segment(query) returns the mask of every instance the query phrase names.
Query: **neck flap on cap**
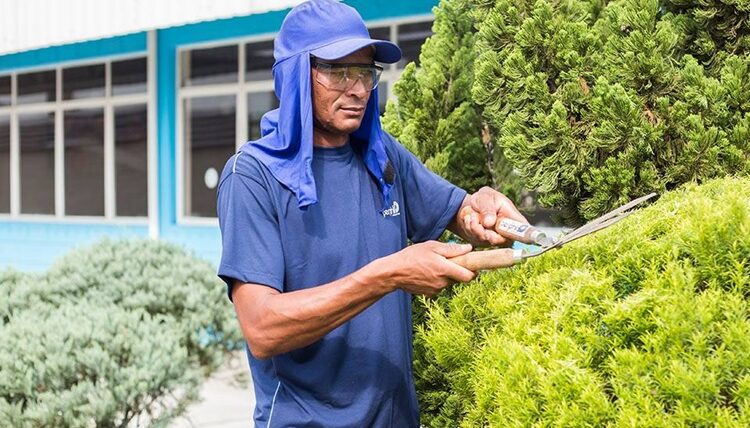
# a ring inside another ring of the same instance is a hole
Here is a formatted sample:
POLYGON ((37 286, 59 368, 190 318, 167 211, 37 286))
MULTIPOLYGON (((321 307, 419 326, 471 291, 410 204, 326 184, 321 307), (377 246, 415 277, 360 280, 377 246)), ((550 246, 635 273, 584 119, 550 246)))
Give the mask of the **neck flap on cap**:
MULTIPOLYGON (((299 207, 303 208, 318 202, 317 194, 312 169, 313 143, 313 117, 310 60, 311 51, 329 43, 331 29, 320 26, 307 27, 306 34, 300 34, 305 24, 285 25, 300 7, 310 16, 315 16, 315 6, 323 5, 327 7, 333 2, 323 0, 304 3, 296 8, 287 16, 274 44, 276 61, 273 67, 275 92, 279 100, 279 108, 268 112, 261 119, 261 138, 247 143, 240 150, 253 156, 266 166, 277 181, 289 189, 296 195, 299 207), (316 34, 326 30, 328 34, 316 34), (308 43, 300 42, 307 39, 308 43)), ((369 172, 376 180, 383 197, 383 209, 390 207, 393 180, 385 177, 389 162, 385 149, 385 142, 390 136, 381 129, 378 94, 375 89, 371 94, 359 129, 351 136, 367 145, 358 149, 369 172)), ((326 8, 324 20, 335 19, 352 19, 351 11, 334 18, 330 16, 330 8, 326 8)), ((365 26, 357 14, 360 24, 365 26)))

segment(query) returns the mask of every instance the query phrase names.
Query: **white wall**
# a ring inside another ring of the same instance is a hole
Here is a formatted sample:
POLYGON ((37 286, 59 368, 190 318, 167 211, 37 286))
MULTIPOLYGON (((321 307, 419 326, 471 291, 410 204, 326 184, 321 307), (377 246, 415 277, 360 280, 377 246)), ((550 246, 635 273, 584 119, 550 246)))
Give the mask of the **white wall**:
POLYGON ((195 22, 283 9, 299 4, 304 0, 0 0, 0 55, 15 52, 94 39, 195 22))

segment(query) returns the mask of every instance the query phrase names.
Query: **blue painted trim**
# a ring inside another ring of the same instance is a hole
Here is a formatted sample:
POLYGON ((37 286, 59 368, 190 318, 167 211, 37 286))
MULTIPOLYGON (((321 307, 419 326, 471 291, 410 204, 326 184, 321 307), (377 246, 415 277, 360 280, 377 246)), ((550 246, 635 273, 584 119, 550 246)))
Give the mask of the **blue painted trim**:
POLYGON ((148 238, 148 226, 136 224, 69 223, 61 222, 57 223, 4 220, 0 224, 0 270, 10 266, 20 270, 33 271, 40 271, 45 269, 58 259, 75 248, 91 244, 105 237, 114 238, 148 238))
POLYGON ((0 71, 8 71, 19 69, 37 67, 48 65, 56 65, 63 62, 84 60, 90 58, 112 56, 138 52, 145 52, 147 48, 147 32, 142 32, 133 34, 88 41, 21 52, 0 56, 0 71))
POLYGON ((167 42, 168 38, 164 33, 168 30, 158 30, 157 35, 157 93, 156 98, 157 120, 157 173, 158 227, 161 237, 168 226, 175 224, 176 220, 176 184, 175 180, 176 170, 175 135, 176 121, 176 94, 175 90, 176 78, 176 55, 175 46, 167 42))

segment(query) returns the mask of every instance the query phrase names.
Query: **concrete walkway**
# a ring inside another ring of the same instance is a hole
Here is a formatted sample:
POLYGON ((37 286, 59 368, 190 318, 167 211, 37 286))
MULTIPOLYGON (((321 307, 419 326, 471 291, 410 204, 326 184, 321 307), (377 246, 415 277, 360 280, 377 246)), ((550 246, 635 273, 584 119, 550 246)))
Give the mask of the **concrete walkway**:
POLYGON ((201 387, 199 400, 188 407, 187 412, 172 423, 169 428, 253 428, 252 418, 255 402, 251 380, 244 351, 240 351, 232 354, 231 358, 210 377, 206 379, 201 387))

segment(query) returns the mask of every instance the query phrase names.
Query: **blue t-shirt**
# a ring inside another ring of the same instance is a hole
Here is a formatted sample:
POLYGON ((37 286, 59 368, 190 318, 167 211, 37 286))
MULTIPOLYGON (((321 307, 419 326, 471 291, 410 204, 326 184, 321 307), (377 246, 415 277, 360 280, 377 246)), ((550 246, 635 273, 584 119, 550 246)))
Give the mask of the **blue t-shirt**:
MULTIPOLYGON (((417 242, 438 238, 455 215, 466 193, 428 170, 420 161, 394 140, 386 142, 387 154, 395 169, 395 181, 391 207, 383 211, 383 198, 374 179, 367 170, 359 153, 363 143, 354 141, 340 148, 315 148, 312 165, 319 202, 304 209, 299 209, 295 195, 276 180, 265 166, 243 151, 230 158, 223 172, 218 192, 218 214, 222 233, 223 251, 218 274, 231 286, 232 279, 271 287, 281 292, 290 292, 322 285, 346 276, 372 261, 403 249, 409 240, 417 242)), ((419 427, 419 415, 412 373, 412 342, 411 295, 397 289, 313 344, 266 360, 257 360, 248 352, 256 399, 255 427, 419 427)))

